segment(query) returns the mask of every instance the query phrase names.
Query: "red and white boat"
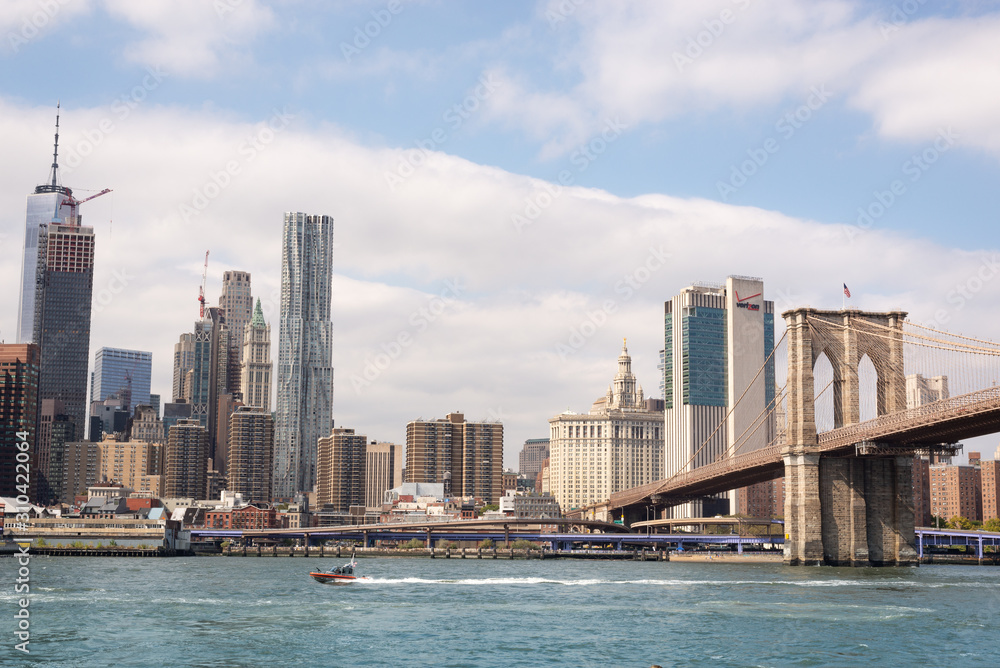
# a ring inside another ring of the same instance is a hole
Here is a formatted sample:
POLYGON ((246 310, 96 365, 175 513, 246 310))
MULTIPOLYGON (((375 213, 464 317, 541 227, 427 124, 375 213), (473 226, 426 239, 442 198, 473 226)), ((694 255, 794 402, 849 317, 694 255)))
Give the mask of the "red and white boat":
POLYGON ((351 561, 344 565, 340 566, 328 571, 320 570, 308 573, 312 578, 318 582, 337 585, 349 584, 358 581, 370 580, 370 578, 363 576, 358 576, 354 573, 357 563, 352 553, 351 561))

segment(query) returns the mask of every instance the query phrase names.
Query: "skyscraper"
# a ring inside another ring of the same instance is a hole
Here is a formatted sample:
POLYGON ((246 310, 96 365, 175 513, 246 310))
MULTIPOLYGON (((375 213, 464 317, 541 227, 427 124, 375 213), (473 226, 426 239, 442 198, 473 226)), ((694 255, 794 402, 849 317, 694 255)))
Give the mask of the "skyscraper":
POLYGON ((55 141, 55 147, 49 182, 36 187, 34 193, 27 196, 26 229, 22 266, 22 279, 18 317, 18 343, 38 342, 34 338, 35 332, 36 304, 38 284, 39 249, 44 246, 44 238, 47 225, 54 222, 61 222, 75 216, 75 207, 71 189, 59 185, 58 162, 59 115, 57 109, 55 141))
MULTIPOLYGON (((763 300, 763 279, 729 276, 725 285, 697 284, 684 289, 665 304, 664 385, 666 446, 666 476, 694 469, 723 457, 746 453, 767 445, 774 436, 774 419, 768 419, 765 424, 757 424, 758 417, 774 400, 774 323, 773 302, 763 300)), ((716 501, 697 502, 674 508, 671 512, 675 517, 726 514, 739 511, 740 495, 734 492, 716 501)), ((778 498, 774 495, 755 494, 755 498, 778 498)), ((768 514, 781 514, 781 509, 773 508, 768 514)))
POLYGON ((441 419, 430 421, 419 420, 408 423, 406 434, 406 482, 427 483, 444 483, 446 496, 473 497, 484 499, 488 503, 497 503, 502 493, 503 424, 496 422, 467 422, 462 413, 452 413, 441 419))
POLYGON ((20 341, 39 343, 41 355, 39 365, 39 399, 58 399, 63 401, 67 414, 81 433, 86 421, 87 380, 93 283, 94 239, 93 228, 81 226, 80 200, 75 199, 70 188, 59 185, 58 168, 58 113, 55 145, 49 183, 37 186, 34 193, 28 196, 18 329, 20 341))
POLYGON ((316 500, 317 506, 331 506, 334 511, 347 513, 352 505, 365 505, 365 479, 367 436, 356 434, 354 429, 334 428, 332 433, 318 440, 316 500))
POLYGON ((137 405, 150 405, 150 391, 152 352, 103 347, 96 352, 91 385, 91 402, 103 401, 113 394, 117 394, 122 406, 131 413, 137 405))
POLYGON ((184 498, 203 499, 207 497, 208 435, 205 428, 195 419, 182 419, 170 428, 164 459, 165 463, 164 469, 163 492, 165 496, 175 498, 184 498))
POLYGON ((37 345, 27 344, 0 344, 0 496, 17 497, 20 493, 17 489, 17 453, 21 451, 16 445, 23 440, 28 446, 30 474, 37 469, 36 448, 37 443, 36 422, 39 405, 38 394, 39 362, 39 350, 37 345), (19 432, 28 438, 19 438, 19 432))
POLYGON ((366 447, 365 454, 365 503, 366 509, 372 511, 380 509, 386 491, 400 486, 403 482, 402 477, 403 462, 402 457, 403 447, 397 444, 371 441, 366 447))
POLYGON ((276 498, 290 499, 298 494, 313 491, 316 481, 316 460, 318 439, 327 436, 333 428, 332 411, 333 380, 332 357, 333 332, 330 317, 333 253, 333 219, 327 216, 285 213, 283 230, 281 296, 273 493, 276 498))
MULTIPOLYGON (((234 395, 234 400, 239 400, 242 392, 241 381, 241 366, 245 329, 251 318, 253 303, 251 295, 250 273, 231 270, 224 272, 221 296, 219 300, 219 307, 224 315, 224 321, 228 334, 228 347, 225 360, 226 367, 225 376, 226 392, 234 395)), ((220 425, 228 421, 228 415, 220 417, 220 425)), ((223 350, 219 351, 221 363, 223 350)))
POLYGON ((550 449, 550 439, 527 439, 519 455, 519 474, 520 474, 534 481, 540 472, 543 462, 549 457, 550 449))
POLYGON ((243 406, 236 409, 230 416, 230 426, 227 476, 229 491, 242 494, 244 501, 251 503, 268 503, 271 499, 272 458, 274 437, 274 422, 269 412, 251 407, 243 406))
POLYGON ((270 411, 270 396, 272 361, 270 355, 270 327, 264 320, 260 300, 258 299, 251 319, 246 325, 243 336, 243 343, 241 385, 244 405, 253 407, 266 411, 270 411))

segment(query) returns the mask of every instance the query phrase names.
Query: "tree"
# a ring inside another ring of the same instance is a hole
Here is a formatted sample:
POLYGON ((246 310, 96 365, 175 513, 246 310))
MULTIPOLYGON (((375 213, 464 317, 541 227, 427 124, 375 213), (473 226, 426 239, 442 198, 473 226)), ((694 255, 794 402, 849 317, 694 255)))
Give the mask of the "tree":
POLYGON ((984 522, 983 527, 984 531, 996 532, 1000 532, 1000 518, 993 517, 989 519, 984 522))
POLYGON ((516 539, 511 545, 512 549, 519 550, 539 550, 542 548, 535 543, 524 539, 516 539))
POLYGON ((959 516, 953 516, 947 523, 949 528, 960 530, 969 530, 973 528, 973 522, 965 517, 959 516))
POLYGON ((494 546, 494 542, 491 538, 486 538, 479 543, 478 547, 482 549, 492 549, 494 546))
POLYGON ((486 504, 482 506, 479 510, 478 514, 481 515, 488 511, 494 511, 499 510, 499 504, 486 504))

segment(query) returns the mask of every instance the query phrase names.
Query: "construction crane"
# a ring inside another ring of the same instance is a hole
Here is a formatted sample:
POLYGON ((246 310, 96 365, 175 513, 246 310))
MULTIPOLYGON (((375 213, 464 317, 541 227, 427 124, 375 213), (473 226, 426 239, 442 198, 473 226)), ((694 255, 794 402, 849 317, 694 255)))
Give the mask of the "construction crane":
POLYGON ((200 303, 200 318, 204 320, 204 312, 206 300, 205 297, 205 290, 207 279, 207 272, 209 252, 210 251, 206 250, 203 270, 202 283, 199 289, 199 295, 198 300, 200 303))
POLYGON ((78 224, 78 217, 77 210, 80 205, 84 203, 113 191, 107 188, 95 194, 81 200, 78 200, 70 194, 59 202, 56 208, 55 215, 58 219, 59 209, 65 206, 69 206, 72 212, 68 218, 71 224, 78 224))

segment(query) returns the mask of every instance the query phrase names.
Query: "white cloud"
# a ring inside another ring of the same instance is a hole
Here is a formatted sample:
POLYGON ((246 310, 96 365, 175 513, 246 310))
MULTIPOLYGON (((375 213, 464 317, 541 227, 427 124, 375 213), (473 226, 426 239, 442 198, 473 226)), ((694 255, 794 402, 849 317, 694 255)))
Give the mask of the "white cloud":
POLYGON ((93 0, 4 0, 0 5, 0 32, 3 36, 0 50, 9 53, 18 53, 23 47, 44 36, 55 27, 91 10, 93 0))
POLYGON ((112 15, 127 22, 146 35, 144 39, 127 44, 124 49, 125 56, 138 64, 161 67, 178 76, 206 78, 216 75, 224 63, 247 56, 248 47, 257 34, 273 26, 275 18, 271 10, 256 0, 144 0, 140 3, 129 0, 103 0, 107 10, 112 15))
MULTIPOLYGON (((84 205, 85 221, 97 231, 96 295, 110 283, 114 271, 128 275, 128 287, 94 314, 91 349, 106 345, 154 351, 154 391, 169 395, 172 345, 196 318, 203 251, 211 248, 208 299, 215 302, 225 268, 251 271, 255 294, 263 297, 277 342, 276 292, 278 287, 282 212, 291 209, 335 217, 335 420, 373 438, 402 442, 407 421, 461 410, 474 419, 502 414, 506 427, 506 462, 512 465, 524 439, 547 434, 547 419, 568 407, 583 412, 613 378, 622 337, 628 337, 637 376, 649 396, 657 395, 657 352, 662 346, 663 301, 694 280, 721 280, 730 273, 764 276, 766 292, 782 309, 800 305, 839 307, 842 282, 848 282, 860 308, 904 307, 918 320, 933 320, 940 309, 947 317, 946 328, 987 336, 1000 327, 1000 298, 991 283, 960 304, 954 296, 992 255, 962 251, 872 230, 853 236, 837 226, 792 218, 775 212, 657 194, 625 199, 597 190, 565 187, 531 224, 518 231, 510 217, 545 188, 539 181, 437 153, 393 192, 385 185, 384 172, 398 166, 403 151, 365 148, 328 129, 316 130, 293 118, 280 132, 267 133, 267 118, 254 125, 181 109, 140 106, 98 145, 64 181, 75 189, 113 187, 114 193, 84 205), (369 384, 356 389, 351 379, 388 355, 369 384), (232 164, 238 167, 223 188, 210 188, 232 164), (402 332, 411 342, 392 354, 402 332), (210 195, 201 209, 194 205, 197 193, 210 195)), ((51 136, 51 108, 27 108, 0 100, 0 142, 17 160, 0 162, 0 205, 4 253, 0 257, 0 284, 19 285, 25 195, 47 174, 51 136)), ((98 127, 107 109, 64 109, 63 137, 67 146, 77 145, 86 129, 98 127)), ((10 337, 16 323, 17 291, 0 292, 0 336, 10 337)))
MULTIPOLYGON (((584 3, 554 27, 565 31, 571 21, 579 36, 551 54, 552 68, 564 68, 569 61, 577 68, 578 81, 570 87, 547 87, 521 72, 506 70, 504 92, 487 101, 492 119, 522 128, 529 137, 547 139, 539 154, 547 159, 566 152, 598 131, 603 119, 617 115, 634 126, 721 109, 741 113, 759 106, 780 104, 786 98, 796 99, 814 86, 825 85, 855 107, 869 113, 880 136, 893 140, 918 141, 931 138, 944 125, 963 131, 963 143, 999 154, 1000 70, 996 45, 1000 17, 948 18, 922 16, 923 10, 900 17, 847 0, 783 0, 765 3, 723 0, 698 3, 679 2, 584 3)), ((551 2, 545 11, 558 11, 559 2, 551 2)))

